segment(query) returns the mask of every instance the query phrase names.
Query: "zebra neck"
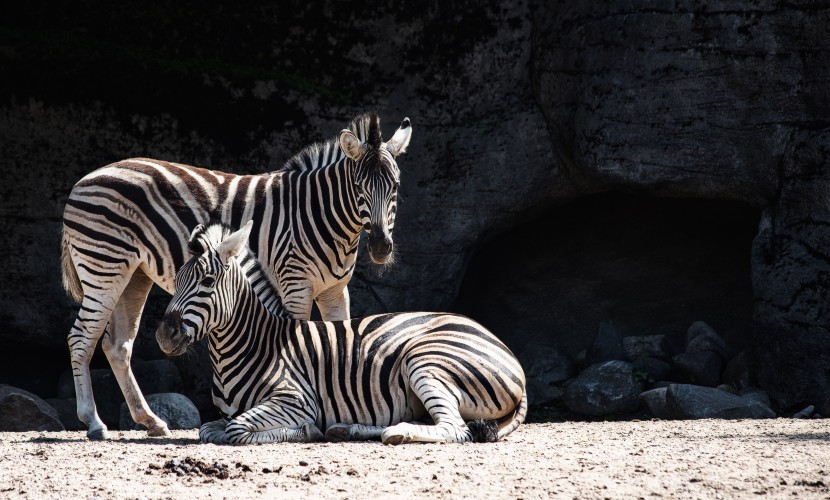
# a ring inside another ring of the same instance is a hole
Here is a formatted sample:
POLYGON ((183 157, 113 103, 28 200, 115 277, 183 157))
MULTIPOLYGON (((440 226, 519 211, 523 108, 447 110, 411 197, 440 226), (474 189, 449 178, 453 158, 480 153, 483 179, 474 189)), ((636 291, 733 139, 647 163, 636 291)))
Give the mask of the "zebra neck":
MULTIPOLYGON (((306 182, 306 194, 307 200, 301 200, 308 205, 309 214, 318 214, 324 218, 330 223, 336 220, 338 226, 345 233, 331 235, 357 244, 357 238, 363 230, 359 210, 359 201, 355 185, 357 165, 353 160, 344 157, 339 160, 321 168, 299 174, 288 182, 306 182)), ((295 192, 298 186, 293 186, 289 189, 295 192)))
POLYGON ((242 268, 236 268, 239 272, 232 292, 236 297, 233 313, 227 323, 215 329, 209 337, 212 354, 218 359, 232 359, 228 352, 248 351, 247 347, 253 345, 260 345, 275 336, 280 327, 280 323, 290 319, 272 311, 267 298, 277 292, 273 290, 265 292, 266 300, 261 297, 263 290, 256 290, 251 280, 253 276, 255 283, 258 275, 265 278, 262 272, 247 275, 242 268))

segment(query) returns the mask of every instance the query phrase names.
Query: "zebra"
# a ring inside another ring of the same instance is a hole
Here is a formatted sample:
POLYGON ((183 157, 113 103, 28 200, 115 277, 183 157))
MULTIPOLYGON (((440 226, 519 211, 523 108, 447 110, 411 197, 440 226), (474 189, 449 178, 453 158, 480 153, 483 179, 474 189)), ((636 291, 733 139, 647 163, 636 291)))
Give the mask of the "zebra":
POLYGON ((393 234, 400 174, 396 159, 407 149, 412 131, 410 119, 406 117, 390 140, 383 142, 378 114, 369 113, 357 117, 336 138, 324 143, 314 143, 287 161, 281 169, 261 175, 237 175, 145 158, 129 159, 111 164, 86 175, 70 191, 63 217, 61 264, 64 289, 81 307, 68 336, 79 418, 88 425, 89 439, 109 439, 108 430, 98 415, 92 393, 89 363, 99 339, 134 419, 146 427, 150 436, 170 435, 167 425, 150 410, 133 376, 129 361, 144 305, 153 283, 173 294, 175 273, 187 259, 187 237, 192 226, 213 220, 239 225, 252 220, 258 229, 250 234, 250 245, 266 267, 272 284, 277 287, 285 314, 308 319, 315 301, 323 319, 349 319, 348 283, 354 271, 360 236, 365 230, 370 261, 388 265, 393 257, 393 234))
POLYGON ((265 273, 247 245, 251 222, 235 232, 220 224, 198 225, 190 236, 192 257, 176 274, 176 290, 156 334, 159 345, 168 356, 181 355, 195 342, 207 336, 213 369, 213 401, 223 418, 200 427, 201 442, 243 444, 264 442, 381 439, 383 443, 495 441, 507 435, 523 423, 527 409, 524 372, 515 356, 499 339, 477 322, 457 314, 426 312, 392 313, 340 321, 311 321, 281 316, 272 305, 277 289, 259 286, 265 273), (422 419, 431 420, 432 425, 413 423, 422 419))

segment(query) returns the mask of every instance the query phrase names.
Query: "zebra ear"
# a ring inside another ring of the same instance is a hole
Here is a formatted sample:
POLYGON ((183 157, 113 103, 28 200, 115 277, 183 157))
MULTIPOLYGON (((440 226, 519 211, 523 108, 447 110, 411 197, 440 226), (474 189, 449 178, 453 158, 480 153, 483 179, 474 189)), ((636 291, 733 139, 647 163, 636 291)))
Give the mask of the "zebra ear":
POLYGON ((202 254, 206 250, 202 244, 199 238, 206 230, 206 226, 203 224, 198 224, 192 231, 188 240, 188 248, 189 252, 193 255, 198 255, 202 254))
POLYGON ((218 245, 217 250, 218 254, 223 265, 227 266, 230 258, 238 255, 247 245, 251 230, 253 225, 253 221, 248 221, 242 228, 228 236, 218 245))
POLYGON ((404 153, 410 141, 412 130, 411 123, 409 118, 405 118, 391 139, 386 144, 386 148, 392 155, 396 157, 399 155, 404 153))
POLYGON ((341 148, 346 156, 354 161, 358 161, 366 153, 366 148, 360 141, 354 133, 347 129, 345 129, 340 132, 339 140, 341 148))

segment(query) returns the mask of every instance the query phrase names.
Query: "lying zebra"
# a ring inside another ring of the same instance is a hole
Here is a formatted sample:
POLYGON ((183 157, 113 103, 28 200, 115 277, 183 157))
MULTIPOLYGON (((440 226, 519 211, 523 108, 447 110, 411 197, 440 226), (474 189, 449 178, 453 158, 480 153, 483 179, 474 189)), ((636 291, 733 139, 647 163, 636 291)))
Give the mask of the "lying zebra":
POLYGON ((318 322, 279 317, 270 306, 276 293, 247 244, 251 222, 235 233, 222 224, 198 225, 189 238, 192 256, 177 273, 175 293, 156 334, 160 346, 167 355, 181 355, 193 343, 207 336, 214 370, 213 398, 224 419, 202 425, 199 438, 205 442, 242 444, 247 443, 292 441, 309 442, 324 438, 331 440, 381 439, 384 443, 493 441, 510 433, 524 421, 527 408, 524 373, 518 361, 505 345, 482 326, 468 318, 454 314, 417 312, 378 315, 342 321, 318 322), (409 422, 431 419, 434 425, 417 425, 409 422))

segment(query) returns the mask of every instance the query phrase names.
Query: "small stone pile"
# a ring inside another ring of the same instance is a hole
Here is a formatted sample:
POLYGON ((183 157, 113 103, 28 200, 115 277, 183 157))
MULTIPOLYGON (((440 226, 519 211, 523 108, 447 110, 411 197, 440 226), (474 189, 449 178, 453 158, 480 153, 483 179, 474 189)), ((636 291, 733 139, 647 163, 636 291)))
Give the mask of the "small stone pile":
MULTIPOLYGON (((698 320, 689 327, 683 352, 673 353, 665 335, 623 336, 612 324, 601 323, 592 344, 573 361, 553 346, 536 347, 519 355, 526 372, 530 405, 563 405, 572 412, 590 417, 629 416, 646 410, 654 417, 668 419, 736 418, 772 418, 778 416, 765 392, 754 385, 745 352, 735 353, 710 325, 698 320)), ((795 418, 821 418, 812 405, 790 415, 795 418)))

